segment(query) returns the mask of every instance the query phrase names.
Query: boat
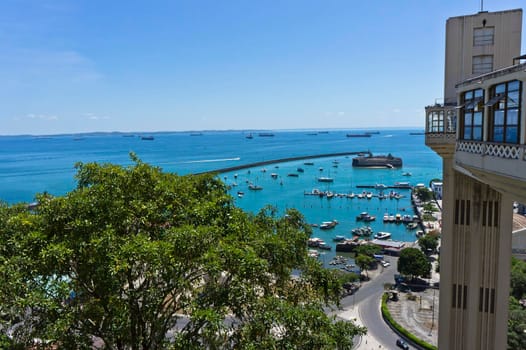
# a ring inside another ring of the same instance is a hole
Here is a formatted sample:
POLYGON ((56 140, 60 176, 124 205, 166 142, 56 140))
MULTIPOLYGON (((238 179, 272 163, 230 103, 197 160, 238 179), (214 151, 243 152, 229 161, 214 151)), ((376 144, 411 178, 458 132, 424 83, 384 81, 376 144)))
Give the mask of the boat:
POLYGON ((359 134, 353 133, 351 134, 346 134, 346 137, 354 138, 361 137, 371 137, 371 134, 367 133, 359 134))
POLYGON ((326 250, 331 250, 331 246, 328 244, 324 242, 321 242, 318 246, 319 249, 326 250))
POLYGON ((330 183, 334 181, 334 179, 330 177, 318 177, 318 182, 326 182, 330 183))
POLYGON ((408 228, 406 229, 412 230, 417 228, 418 226, 418 224, 414 222, 410 222, 412 223, 408 223, 406 227, 408 228))
POLYGON ((357 221, 362 221, 367 222, 374 221, 376 219, 375 216, 372 216, 370 215, 366 212, 361 212, 356 218, 357 221))
POLYGON ((380 132, 378 131, 367 131, 369 132, 365 132, 365 134, 370 134, 371 135, 376 134, 380 134, 380 132))
POLYGON ((391 237, 391 233, 387 232, 378 232, 374 237, 374 238, 382 240, 389 239, 391 237))
POLYGON ((355 195, 352 191, 351 193, 349 193, 345 196, 348 198, 352 199, 356 196, 355 195))
POLYGON ((413 219, 411 215, 407 215, 407 214, 402 216, 402 221, 405 225, 406 224, 413 222, 413 219))
POLYGON ((290 173, 286 176, 291 177, 299 177, 299 174, 295 173, 290 173))
POLYGON ((278 176, 278 174, 276 173, 271 173, 271 177, 274 179, 276 179, 278 176))
POLYGON ((241 198, 244 196, 244 192, 240 191, 238 191, 237 194, 238 197, 241 198))
POLYGON ((304 169, 300 167, 298 167, 297 170, 297 172, 303 173, 304 171, 304 169))
POLYGON ((313 249, 309 249, 308 254, 309 257, 314 258, 318 258, 320 254, 319 252, 313 249))
POLYGON ((200 133, 191 133, 190 136, 201 136, 204 134, 200 133))
POLYGON ((315 237, 308 239, 307 244, 310 247, 318 247, 320 243, 324 243, 324 241, 322 239, 315 237))
POLYGON ((251 190, 255 191, 264 189, 260 186, 252 184, 249 184, 248 188, 251 190))
POLYGON ((398 223, 402 223, 402 218, 401 214, 398 214, 398 212, 395 216, 395 223, 400 224, 398 223))
POLYGON ((261 137, 273 137, 276 136, 272 133, 259 133, 258 136, 261 137))
POLYGON ((304 165, 314 165, 314 162, 304 162, 304 165))
POLYGON ((412 173, 410 172, 406 172, 402 173, 402 176, 412 176, 412 173))
POLYGON ((385 213, 383 217, 383 222, 386 223, 384 222, 389 222, 389 214, 387 213, 385 213))
POLYGON ((336 195, 331 191, 327 191, 325 194, 325 196, 328 198, 326 199, 331 199, 336 195))
POLYGON ((154 137, 152 136, 141 136, 141 140, 154 140, 154 137))
POLYGON ((379 183, 377 183, 376 185, 375 183, 375 188, 378 189, 387 189, 388 187, 387 185, 379 183))
POLYGON ((410 183, 408 182, 395 182, 393 186, 391 187, 402 189, 411 189, 412 187, 410 183))
POLYGON ((346 239, 345 238, 345 237, 340 235, 336 235, 338 236, 333 237, 333 241, 336 242, 340 242, 346 239))
POLYGON ((251 133, 247 135, 244 137, 248 139, 253 139, 253 135, 251 133))
POLYGON ((322 223, 319 228, 324 230, 333 229, 338 223, 338 221, 336 220, 331 220, 333 221, 328 221, 322 222, 322 223))
POLYGON ((372 199, 372 193, 370 192, 366 194, 366 198, 369 200, 372 199))
POLYGON ((370 236, 373 232, 373 230, 368 226, 362 226, 364 227, 356 228, 351 231, 353 235, 360 236, 370 236))

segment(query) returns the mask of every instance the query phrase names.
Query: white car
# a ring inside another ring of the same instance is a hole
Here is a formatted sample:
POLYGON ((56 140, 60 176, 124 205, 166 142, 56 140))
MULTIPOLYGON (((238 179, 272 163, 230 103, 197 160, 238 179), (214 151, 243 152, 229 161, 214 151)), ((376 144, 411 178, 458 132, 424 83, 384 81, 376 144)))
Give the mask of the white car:
POLYGON ((386 261, 381 261, 381 264, 384 268, 390 266, 390 263, 386 261))

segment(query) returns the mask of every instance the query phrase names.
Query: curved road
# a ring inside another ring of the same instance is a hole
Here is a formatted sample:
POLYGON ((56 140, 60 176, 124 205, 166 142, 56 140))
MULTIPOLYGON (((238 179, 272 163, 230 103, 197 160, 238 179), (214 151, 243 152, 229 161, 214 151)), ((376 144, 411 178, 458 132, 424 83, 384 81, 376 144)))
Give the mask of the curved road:
POLYGON ((390 262, 391 266, 385 268, 379 267, 380 273, 374 278, 368 282, 364 283, 360 289, 353 295, 345 297, 341 302, 342 308, 348 308, 357 307, 359 317, 363 325, 367 328, 369 337, 373 337, 377 342, 381 343, 384 348, 391 349, 396 348, 396 340, 401 337, 391 329, 385 322, 382 317, 380 309, 381 300, 384 290, 384 283, 394 283, 394 276, 397 272, 396 269, 398 258, 386 256, 384 260, 390 262))

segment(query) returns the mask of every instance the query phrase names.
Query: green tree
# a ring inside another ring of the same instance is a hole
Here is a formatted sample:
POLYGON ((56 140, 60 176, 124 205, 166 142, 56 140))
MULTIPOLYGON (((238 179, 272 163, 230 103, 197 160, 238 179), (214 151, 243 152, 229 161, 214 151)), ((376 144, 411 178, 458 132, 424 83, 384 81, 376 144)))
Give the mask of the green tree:
POLYGON ((518 300, 511 296, 509 299, 509 304, 508 331, 508 349, 526 349, 526 336, 525 332, 526 328, 526 311, 523 306, 519 304, 518 300))
POLYGON ((526 297, 526 262, 516 258, 512 256, 511 269, 511 295, 517 299, 521 299, 526 297))
POLYGON ((433 195, 432 191, 427 188, 423 187, 422 187, 415 189, 415 193, 418 198, 421 202, 426 202, 430 201, 433 197, 433 195))
POLYGON ((358 246, 357 246, 354 251, 357 255, 365 255, 370 257, 374 257, 374 255, 379 253, 382 249, 378 246, 373 244, 362 244, 358 246))
POLYGON ((280 218, 274 208, 266 208, 256 215, 249 215, 235 207, 222 182, 211 175, 181 176, 167 173, 143 163, 132 155, 133 164, 127 167, 95 164, 77 164, 77 188, 64 196, 55 197, 45 194, 38 196, 38 207, 32 212, 21 206, 0 206, 0 293, 0 310, 6 327, 15 323, 14 342, 28 347, 36 337, 66 349, 92 349, 94 341, 109 349, 151 349, 168 348, 183 349, 255 348, 351 349, 353 336, 364 333, 364 329, 348 322, 337 321, 323 313, 323 306, 338 304, 341 288, 338 277, 307 256, 306 242, 311 230, 297 210, 290 210, 280 218), (292 278, 292 270, 300 271, 298 278, 292 278))
POLYGON ((437 247, 438 247, 438 237, 427 234, 423 236, 421 236, 418 240, 418 244, 423 252, 426 254, 429 252, 435 252, 437 247))
POLYGON ((426 256, 420 249, 416 248, 406 248, 401 251, 397 267, 398 271, 402 274, 413 278, 417 276, 428 276, 431 270, 431 264, 428 260, 426 256))
POLYGON ((360 254, 356 256, 355 261, 356 264, 363 272, 364 270, 368 279, 368 270, 373 263, 375 262, 375 259, 367 255, 360 254))

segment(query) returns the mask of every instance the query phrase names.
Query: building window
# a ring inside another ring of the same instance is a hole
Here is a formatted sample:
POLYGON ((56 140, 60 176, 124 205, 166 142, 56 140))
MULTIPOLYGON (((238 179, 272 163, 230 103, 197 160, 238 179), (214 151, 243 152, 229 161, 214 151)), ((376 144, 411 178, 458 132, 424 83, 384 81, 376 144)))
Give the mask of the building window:
POLYGON ((473 34, 473 46, 478 46, 493 45, 494 43, 494 27, 485 27, 481 28, 475 28, 473 34))
POLYGON ((505 143, 511 143, 515 144, 519 143, 519 137, 520 123, 519 118, 521 111, 521 101, 520 99, 522 87, 522 83, 517 80, 511 81, 496 85, 491 88, 491 97, 486 104, 490 108, 490 141, 505 143))
POLYGON ((460 137, 464 140, 469 140, 482 141, 483 137, 484 101, 484 93, 483 89, 477 89, 465 92, 461 96, 462 101, 461 108, 461 124, 460 137))
POLYGON ((472 73, 475 74, 482 74, 490 72, 493 70, 493 55, 481 55, 479 56, 473 56, 472 63, 472 73))
POLYGON ((444 112, 442 111, 432 111, 430 116, 428 118, 428 131, 432 133, 443 133, 444 131, 444 112))

